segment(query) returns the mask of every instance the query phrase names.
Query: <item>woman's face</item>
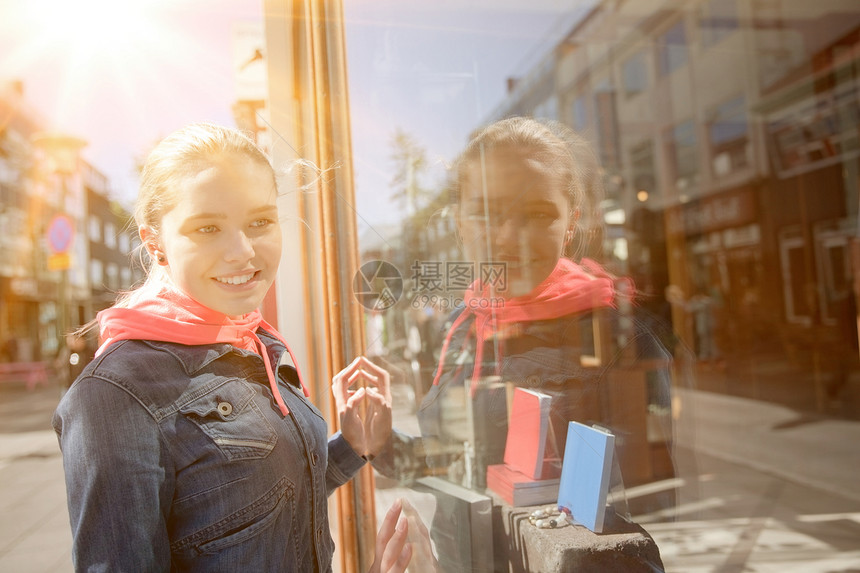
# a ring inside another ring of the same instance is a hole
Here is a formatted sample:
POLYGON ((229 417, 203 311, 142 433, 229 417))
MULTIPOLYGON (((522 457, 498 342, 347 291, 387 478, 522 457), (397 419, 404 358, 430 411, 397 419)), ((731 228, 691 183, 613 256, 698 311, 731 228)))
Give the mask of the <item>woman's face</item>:
POLYGON ((528 149, 502 148, 491 151, 485 155, 483 168, 479 160, 474 160, 466 166, 462 179, 459 212, 459 226, 466 256, 475 264, 476 277, 481 263, 505 263, 507 290, 498 292, 508 297, 520 296, 528 293, 551 273, 563 253, 566 234, 572 223, 568 193, 560 175, 529 156, 528 149))
POLYGON ((242 315, 258 308, 275 278, 281 254, 281 233, 276 202, 277 194, 270 169, 241 156, 227 156, 199 172, 181 179, 177 191, 178 203, 163 216, 158 244, 166 260, 167 271, 176 286, 204 306, 230 316, 242 315))

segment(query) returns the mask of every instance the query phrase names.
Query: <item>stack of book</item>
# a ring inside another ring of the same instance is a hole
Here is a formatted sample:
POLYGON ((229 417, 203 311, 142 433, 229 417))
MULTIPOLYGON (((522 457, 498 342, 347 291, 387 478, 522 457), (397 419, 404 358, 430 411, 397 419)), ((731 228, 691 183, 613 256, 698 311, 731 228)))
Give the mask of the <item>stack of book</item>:
POLYGON ((549 420, 552 397, 538 391, 516 388, 512 399, 503 463, 487 466, 487 488, 513 506, 526 506, 553 503, 566 511, 574 521, 597 533, 602 533, 614 454, 615 437, 609 430, 572 421, 568 425, 561 467, 551 434, 549 420))
POLYGON ((555 451, 554 442, 549 434, 549 423, 551 396, 534 390, 514 388, 504 452, 504 463, 487 466, 487 487, 512 506, 536 505, 556 502, 559 490, 559 461, 555 451))

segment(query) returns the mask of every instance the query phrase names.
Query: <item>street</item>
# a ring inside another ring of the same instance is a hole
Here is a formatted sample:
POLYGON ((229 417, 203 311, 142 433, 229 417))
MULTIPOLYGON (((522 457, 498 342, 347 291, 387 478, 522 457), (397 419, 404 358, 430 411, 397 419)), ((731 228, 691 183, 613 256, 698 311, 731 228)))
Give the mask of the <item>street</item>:
MULTIPOLYGON (((668 521, 661 515, 633 516, 656 539, 667 571, 683 573, 710 572, 837 572, 860 571, 860 492, 857 488, 841 493, 814 486, 799 473, 781 474, 776 469, 737 463, 719 457, 712 446, 720 440, 705 426, 697 428, 707 453, 679 450, 683 480, 677 520, 668 521)), ((59 397, 58 389, 41 387, 33 391, 8 387, 0 390, 0 510, 4 516, 0 530, 0 571, 15 573, 63 573, 72 571, 70 541, 61 459, 49 419, 59 397)), ((820 476, 823 484, 832 475, 837 484, 840 470, 858 467, 846 458, 817 457, 811 472, 820 476)), ((380 479, 377 500, 381 512, 388 508, 393 498, 405 492, 394 487, 384 489, 380 479)), ((840 427, 838 438, 856 449, 852 436, 860 436, 860 424, 840 427)), ((747 401, 732 410, 753 417, 754 406, 747 401)), ((750 438, 749 449, 759 442, 769 449, 778 448, 778 442, 750 438)), ((751 461, 782 458, 775 451, 751 461)), ((806 444, 814 450, 827 452, 827 444, 806 444)), ((803 436, 826 436, 807 429, 799 428, 803 436)), ((799 462, 810 457, 798 449, 799 462)), ((627 496, 636 496, 635 488, 627 496)))

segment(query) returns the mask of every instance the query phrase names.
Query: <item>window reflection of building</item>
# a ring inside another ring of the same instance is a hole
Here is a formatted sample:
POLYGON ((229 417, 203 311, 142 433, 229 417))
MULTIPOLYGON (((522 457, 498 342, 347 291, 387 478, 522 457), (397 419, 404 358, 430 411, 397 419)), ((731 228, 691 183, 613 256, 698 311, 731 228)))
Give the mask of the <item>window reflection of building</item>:
POLYGON ((710 150, 710 165, 712 177, 719 178, 748 167, 751 163, 751 147, 748 132, 748 123, 745 97, 741 95, 733 98, 715 107, 712 113, 712 119, 707 123, 710 150))
MULTIPOLYGON (((661 296, 665 287, 673 284, 684 297, 684 305, 674 304, 671 312, 647 298, 701 357, 720 354, 723 369, 709 373, 715 389, 822 409, 841 396, 831 383, 842 375, 829 363, 857 365, 856 304, 852 295, 851 222, 857 217, 860 140, 860 82, 856 71, 860 55, 860 14, 839 2, 790 0, 754 3, 706 0, 661 4, 660 8, 599 2, 547 58, 543 66, 555 64, 555 74, 544 77, 544 90, 556 90, 565 112, 561 119, 592 139, 605 166, 608 190, 618 189, 605 206, 615 220, 624 220, 627 259, 616 249, 618 269, 630 272, 647 297, 661 296), (701 313, 706 300, 711 316, 697 320, 689 312, 701 313), (792 392, 776 390, 790 384, 792 392), (619 206, 627 216, 616 217, 619 206)), ((493 117, 536 112, 520 91, 512 91, 493 117)), ((860 416, 860 404, 842 404, 842 408, 860 416)))
POLYGON ((658 38, 658 70, 661 75, 668 75, 685 65, 687 61, 687 42, 685 24, 684 20, 680 19, 658 38))
POLYGON ((674 180, 674 185, 679 194, 683 197, 687 196, 693 186, 697 183, 699 158, 695 126, 692 120, 687 120, 680 123, 666 131, 667 154, 670 160, 670 180, 674 180))

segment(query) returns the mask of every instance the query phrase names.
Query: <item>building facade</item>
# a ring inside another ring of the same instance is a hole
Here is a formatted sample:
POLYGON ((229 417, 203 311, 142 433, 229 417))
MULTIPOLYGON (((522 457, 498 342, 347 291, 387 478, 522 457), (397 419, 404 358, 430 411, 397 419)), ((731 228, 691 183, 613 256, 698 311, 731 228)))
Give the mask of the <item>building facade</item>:
POLYGON ((3 351, 2 360, 12 362, 51 361, 63 345, 64 334, 92 320, 96 312, 110 304, 116 292, 129 287, 142 276, 140 269, 131 265, 129 255, 132 249, 134 232, 129 227, 130 214, 109 198, 109 182, 97 169, 80 158, 76 149, 69 165, 61 168, 53 150, 43 142, 57 139, 57 135, 47 135, 37 114, 29 109, 21 83, 3 87, 0 97, 0 216, 3 231, 0 235, 0 339, 3 351))
POLYGON ((858 207, 858 117, 860 113, 860 17, 848 4, 835 0, 810 3, 799 0, 738 1, 724 0, 635 2, 610 0, 598 3, 532 72, 512 82, 509 96, 490 119, 519 114, 561 120, 589 138, 600 156, 604 173, 604 253, 615 271, 633 276, 640 291, 640 304, 672 324, 680 342, 689 346, 699 361, 697 384, 706 389, 780 402, 803 409, 860 415, 860 388, 856 388, 857 361, 856 258, 858 207))

